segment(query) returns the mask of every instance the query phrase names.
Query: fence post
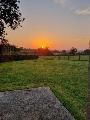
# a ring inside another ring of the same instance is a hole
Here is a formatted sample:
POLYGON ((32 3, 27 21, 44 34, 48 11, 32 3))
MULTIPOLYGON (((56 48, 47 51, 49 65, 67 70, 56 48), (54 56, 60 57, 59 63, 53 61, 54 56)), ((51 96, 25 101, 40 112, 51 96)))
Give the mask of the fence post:
POLYGON ((89 59, 88 72, 88 90, 87 103, 87 120, 90 120, 90 56, 89 54, 89 59))
POLYGON ((80 60, 80 53, 79 55, 79 62, 80 60))
MULTIPOLYGON (((90 51, 89 53, 89 58, 88 71, 88 92, 87 105, 87 120, 90 120, 90 51)), ((90 49, 90 41, 89 43, 89 51, 90 49)))
POLYGON ((69 53, 68 55, 68 61, 70 58, 69 53))

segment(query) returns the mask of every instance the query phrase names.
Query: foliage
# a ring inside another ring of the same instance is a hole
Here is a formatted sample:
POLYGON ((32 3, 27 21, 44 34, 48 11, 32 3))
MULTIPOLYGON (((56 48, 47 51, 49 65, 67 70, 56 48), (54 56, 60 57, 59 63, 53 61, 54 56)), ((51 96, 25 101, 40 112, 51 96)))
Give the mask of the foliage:
POLYGON ((61 53, 63 55, 67 55, 67 53, 68 55, 67 50, 62 50, 61 53))
POLYGON ((88 55, 89 53, 90 55, 90 49, 86 49, 85 48, 84 53, 88 55))
POLYGON ((18 3, 21 1, 17 0, 0 0, 0 40, 5 40, 5 34, 6 36, 5 30, 6 26, 11 27, 11 29, 15 30, 19 25, 20 27, 20 23, 25 19, 21 18, 22 15, 19 9, 18 3))
POLYGON ((71 54, 75 55, 77 52, 77 48, 73 47, 70 49, 70 54, 71 54))
POLYGON ((14 54, 18 51, 20 50, 14 45, 9 44, 8 41, 4 40, 2 40, 0 46, 0 55, 9 55, 14 54))
POLYGON ((0 62, 3 62, 14 61, 27 60, 39 59, 38 58, 38 56, 36 55, 0 55, 0 62))
POLYGON ((37 54, 41 56, 52 56, 53 54, 51 50, 50 51, 47 47, 45 48, 38 48, 37 50, 37 54))

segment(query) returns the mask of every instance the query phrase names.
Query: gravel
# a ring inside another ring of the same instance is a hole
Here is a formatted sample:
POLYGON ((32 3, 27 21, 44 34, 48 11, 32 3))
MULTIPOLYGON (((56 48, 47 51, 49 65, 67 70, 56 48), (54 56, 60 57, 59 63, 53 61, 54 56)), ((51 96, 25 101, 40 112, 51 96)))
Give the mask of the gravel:
POLYGON ((20 90, 12 91, 0 92, 0 120, 75 120, 74 118, 69 112, 55 96, 52 92, 49 87, 38 87, 40 88, 35 88, 28 90, 20 90))

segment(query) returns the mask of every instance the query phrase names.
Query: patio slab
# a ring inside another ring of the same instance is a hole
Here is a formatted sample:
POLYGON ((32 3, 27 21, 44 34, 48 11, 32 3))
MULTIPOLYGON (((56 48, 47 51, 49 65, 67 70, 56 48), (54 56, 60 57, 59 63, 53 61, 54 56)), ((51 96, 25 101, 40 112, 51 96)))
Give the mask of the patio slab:
POLYGON ((28 90, 20 90, 12 91, 0 92, 0 120, 75 120, 74 118, 69 112, 56 97, 50 89, 49 87, 38 87, 40 88, 35 88, 28 90))

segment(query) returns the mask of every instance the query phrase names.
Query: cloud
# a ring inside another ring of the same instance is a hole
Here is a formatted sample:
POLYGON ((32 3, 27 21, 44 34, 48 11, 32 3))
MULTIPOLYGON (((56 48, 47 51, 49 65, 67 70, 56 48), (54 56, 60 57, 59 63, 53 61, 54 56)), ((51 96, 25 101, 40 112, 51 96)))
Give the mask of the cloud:
POLYGON ((57 3, 59 3, 63 5, 64 3, 65 5, 66 0, 53 0, 57 3))
POLYGON ((85 8, 87 9, 79 9, 74 12, 78 15, 90 15, 90 8, 85 8))

